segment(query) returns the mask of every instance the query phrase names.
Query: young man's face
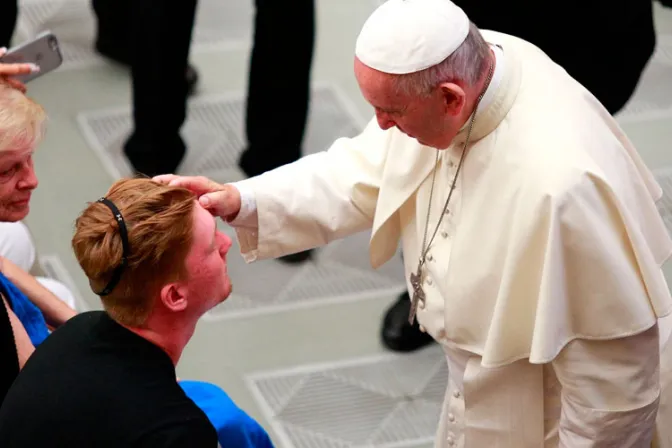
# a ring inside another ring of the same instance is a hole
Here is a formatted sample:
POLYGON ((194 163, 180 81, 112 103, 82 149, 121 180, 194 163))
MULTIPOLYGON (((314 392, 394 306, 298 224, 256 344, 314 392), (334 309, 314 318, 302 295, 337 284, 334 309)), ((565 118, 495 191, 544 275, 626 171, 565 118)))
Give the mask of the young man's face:
POLYGON ((196 306, 199 313, 204 313, 225 300, 230 294, 232 290, 231 282, 227 272, 226 255, 232 244, 231 239, 225 234, 217 230, 215 218, 197 202, 193 214, 193 242, 185 263, 188 276, 187 285, 189 306, 196 306))

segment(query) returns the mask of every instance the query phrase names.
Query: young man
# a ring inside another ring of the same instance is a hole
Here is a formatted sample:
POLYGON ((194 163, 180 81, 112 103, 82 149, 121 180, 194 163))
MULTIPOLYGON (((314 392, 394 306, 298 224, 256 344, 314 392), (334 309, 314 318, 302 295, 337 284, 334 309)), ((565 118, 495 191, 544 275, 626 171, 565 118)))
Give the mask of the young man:
MULTIPOLYGON (((7 395, 0 412, 0 447, 53 446, 78 446, 217 447, 218 434, 205 412, 192 401, 176 379, 175 367, 201 316, 228 297, 232 289, 226 266, 226 256, 232 240, 216 229, 214 218, 196 202, 193 194, 187 190, 159 185, 147 179, 133 179, 116 182, 105 197, 89 205, 76 221, 76 231, 72 241, 74 252, 93 289, 101 298, 105 311, 83 313, 72 319, 46 339, 28 360, 7 395)), ((255 446, 271 446, 266 434, 259 428, 245 443, 232 446, 254 446, 254 436, 263 441, 255 446)), ((235 418, 236 428, 223 428, 229 432, 251 434, 250 422, 235 418)))

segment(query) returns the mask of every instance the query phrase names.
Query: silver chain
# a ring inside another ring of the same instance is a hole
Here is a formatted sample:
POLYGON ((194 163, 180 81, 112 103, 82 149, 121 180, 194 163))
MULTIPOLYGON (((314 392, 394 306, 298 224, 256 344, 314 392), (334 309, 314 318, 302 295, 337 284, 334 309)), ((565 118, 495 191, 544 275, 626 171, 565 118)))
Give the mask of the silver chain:
POLYGON ((482 91, 478 98, 472 114, 463 148, 447 199, 445 203, 440 217, 433 234, 428 244, 427 241, 431 208, 435 184, 438 161, 439 161, 440 150, 437 149, 434 172, 433 173, 428 205, 426 222, 420 259, 419 258, 418 273, 419 273, 426 260, 426 257, 439 229, 443 219, 446 214, 453 193, 455 189, 457 180, 463 164, 467 150, 467 146, 469 142, 475 120, 477 110, 491 82, 494 70, 494 64, 491 63, 485 87, 482 91))

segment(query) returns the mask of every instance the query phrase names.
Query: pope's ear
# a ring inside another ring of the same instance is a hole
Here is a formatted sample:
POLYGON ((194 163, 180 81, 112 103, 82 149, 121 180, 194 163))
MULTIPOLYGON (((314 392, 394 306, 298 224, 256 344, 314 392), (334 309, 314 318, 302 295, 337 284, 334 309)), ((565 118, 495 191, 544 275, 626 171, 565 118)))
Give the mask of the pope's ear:
POLYGON ((440 85, 440 89, 443 99, 445 109, 448 114, 454 116, 458 116, 461 112, 466 102, 466 93, 462 87, 454 83, 444 83, 440 85))

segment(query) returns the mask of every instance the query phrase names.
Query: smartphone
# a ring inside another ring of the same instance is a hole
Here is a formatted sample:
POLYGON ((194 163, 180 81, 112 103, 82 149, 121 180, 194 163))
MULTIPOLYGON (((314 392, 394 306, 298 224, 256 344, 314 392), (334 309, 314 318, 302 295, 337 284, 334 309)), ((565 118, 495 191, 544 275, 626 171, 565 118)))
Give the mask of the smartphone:
POLYGON ((32 63, 36 65, 40 68, 39 72, 32 73, 14 76, 13 78, 25 83, 44 75, 58 68, 63 63, 63 58, 60 49, 58 40, 54 34, 50 31, 44 31, 32 40, 10 49, 0 60, 3 63, 32 63))

